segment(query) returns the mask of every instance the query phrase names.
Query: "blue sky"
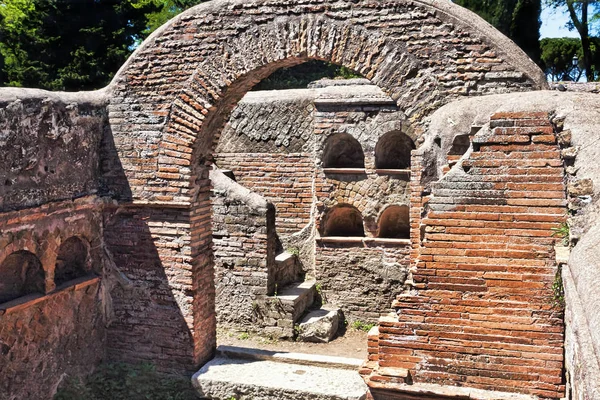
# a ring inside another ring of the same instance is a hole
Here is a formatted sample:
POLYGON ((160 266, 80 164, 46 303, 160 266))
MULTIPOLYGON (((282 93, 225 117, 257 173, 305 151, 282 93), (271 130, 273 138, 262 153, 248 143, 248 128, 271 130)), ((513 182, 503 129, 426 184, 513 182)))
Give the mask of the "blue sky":
POLYGON ((576 30, 569 31, 565 26, 569 18, 568 13, 548 7, 544 7, 541 18, 542 22, 542 25, 540 33, 542 38, 547 37, 578 37, 576 30))

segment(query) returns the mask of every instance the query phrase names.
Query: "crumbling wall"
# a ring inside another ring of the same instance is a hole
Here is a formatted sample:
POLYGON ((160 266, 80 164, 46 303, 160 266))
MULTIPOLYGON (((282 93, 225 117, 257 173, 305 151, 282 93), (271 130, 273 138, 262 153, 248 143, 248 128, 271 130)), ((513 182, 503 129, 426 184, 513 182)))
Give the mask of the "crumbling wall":
POLYGON ((103 272, 104 255, 102 251, 102 202, 95 196, 99 187, 99 147, 108 126, 108 116, 102 92, 76 94, 52 93, 40 90, 2 88, 0 93, 0 212, 0 269, 2 273, 0 315, 0 392, 8 399, 50 399, 58 387, 68 379, 86 376, 106 357, 106 315, 100 293, 100 278, 103 272), (39 271, 32 269, 32 265, 39 266, 39 271))
POLYGON ((19 209, 96 193, 98 189, 99 163, 99 146, 106 128, 108 118, 105 102, 97 92, 78 95, 58 94, 33 89, 3 89, 0 94, 0 153, 4 156, 0 157, 0 210, 19 209))
MULTIPOLYGON (((376 148, 382 137, 391 132, 397 132, 411 144, 415 136, 410 137, 401 132, 409 130, 404 113, 399 111, 392 100, 379 89, 364 80, 352 80, 343 85, 330 81, 315 89, 249 93, 233 112, 217 146, 216 162, 220 168, 231 169, 237 182, 273 202, 276 208, 276 228, 284 243, 300 250, 305 271, 318 279, 323 294, 346 311, 350 319, 375 320, 379 314, 388 311, 395 287, 402 284, 406 273, 410 246, 408 240, 365 245, 361 242, 342 245, 325 246, 318 241, 315 254, 314 240, 315 229, 319 230, 328 210, 342 204, 355 206, 362 214, 359 224, 371 238, 379 235, 379 217, 389 205, 409 206, 408 170, 396 175, 392 173, 377 173, 375 164, 376 148), (334 157, 344 153, 337 146, 345 144, 328 139, 337 134, 352 138, 360 163, 367 168, 358 173, 338 174, 324 173, 325 152, 330 151, 334 157), (310 234, 298 235, 300 231, 305 232, 311 228, 310 234), (361 281, 369 283, 361 288, 361 281)), ((410 151, 415 147, 409 145, 404 162, 410 165, 410 151)), ((228 258, 224 251, 217 254, 217 272, 222 257, 228 258)), ((403 145, 393 141, 385 146, 389 150, 403 145)), ((222 236, 215 230, 217 244, 222 236)), ((216 214, 220 214, 220 208, 213 205, 216 214)))
POLYGON ((414 286, 398 297, 395 303, 399 320, 379 327, 378 367, 407 368, 416 383, 432 382, 448 384, 465 383, 474 388, 526 393, 547 398, 562 398, 565 388, 562 374, 564 330, 561 307, 553 305, 553 287, 558 269, 554 261, 554 231, 565 219, 566 205, 563 162, 548 112, 534 113, 498 113, 492 116, 490 123, 472 138, 472 149, 440 181, 433 184, 432 193, 425 206, 426 215, 419 228, 421 244, 415 260, 416 267, 411 276, 414 286))
MULTIPOLYGON (((410 206, 409 171, 377 171, 375 163, 376 154, 375 150, 382 137, 391 132, 400 132, 404 137, 408 137, 405 133, 412 135, 411 141, 417 139, 409 130, 404 115, 387 96, 374 86, 333 87, 323 89, 316 101, 315 128, 316 142, 315 157, 318 167, 315 173, 315 226, 319 236, 327 236, 323 225, 330 212, 340 206, 354 208, 361 215, 359 223, 367 240, 355 237, 339 237, 332 240, 317 238, 315 260, 315 275, 324 295, 328 301, 342 308, 347 319, 374 322, 380 315, 389 311, 391 302, 404 283, 409 265, 410 243, 408 236, 401 240, 388 240, 398 238, 379 238, 380 218, 384 210, 390 206, 410 206), (355 147, 340 146, 334 139, 340 135, 354 141, 364 167, 356 169, 325 168, 324 161, 328 150, 336 156, 355 147)), ((338 232, 335 236, 356 236, 352 233, 338 232)), ((392 147, 401 147, 402 143, 393 143, 392 147)), ((410 164, 410 147, 406 162, 410 164)))
POLYGON ((275 227, 275 208, 261 197, 236 183, 218 171, 211 171, 211 179, 213 183, 213 237, 215 261, 216 310, 218 322, 224 326, 241 327, 251 327, 255 320, 253 316, 255 298, 259 295, 271 295, 276 291, 277 278, 274 273, 275 265, 276 240, 275 227))
POLYGON ((91 196, 72 201, 57 202, 42 206, 0 214, 0 265, 12 254, 25 251, 37 258, 41 263, 45 280, 41 292, 31 293, 0 305, 0 391, 5 399, 50 399, 58 387, 68 379, 86 376, 102 361, 106 359, 105 347, 106 343, 105 315, 100 298, 100 274, 104 271, 101 244, 101 215, 97 201, 91 196), (75 237, 86 244, 85 271, 78 278, 67 281, 57 286, 55 282, 55 268, 59 260, 61 245, 75 237))
POLYGON ((283 238, 301 230, 310 224, 313 191, 312 187, 314 139, 313 126, 314 92, 310 90, 282 90, 284 91, 249 92, 234 110, 221 135, 215 151, 215 161, 219 168, 232 171, 237 182, 262 196, 275 205, 277 231, 283 238))

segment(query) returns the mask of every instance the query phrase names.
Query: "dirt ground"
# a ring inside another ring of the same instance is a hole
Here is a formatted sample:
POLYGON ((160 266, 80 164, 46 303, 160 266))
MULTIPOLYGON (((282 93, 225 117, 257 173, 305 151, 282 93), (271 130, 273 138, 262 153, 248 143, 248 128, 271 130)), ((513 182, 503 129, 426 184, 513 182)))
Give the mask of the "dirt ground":
POLYGON ((329 343, 323 344, 276 340, 254 334, 224 329, 224 328, 217 329, 217 344, 221 345, 256 348, 273 351, 304 353, 363 359, 367 359, 367 332, 350 328, 341 336, 339 336, 329 343))

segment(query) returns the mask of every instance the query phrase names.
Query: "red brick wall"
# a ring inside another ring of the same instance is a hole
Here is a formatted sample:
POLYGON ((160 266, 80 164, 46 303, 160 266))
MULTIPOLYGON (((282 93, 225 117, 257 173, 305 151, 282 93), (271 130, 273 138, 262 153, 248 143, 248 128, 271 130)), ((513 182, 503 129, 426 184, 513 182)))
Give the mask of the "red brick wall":
POLYGON ((310 216, 313 198, 312 184, 314 171, 314 162, 311 155, 306 153, 293 153, 289 154, 275 153, 271 154, 261 153, 223 153, 215 155, 217 164, 221 169, 229 169, 233 171, 237 182, 241 185, 259 194, 276 206, 276 221, 277 231, 280 235, 285 236, 299 231, 310 223, 310 216))
POLYGON ((99 275, 103 272, 103 257, 101 245, 101 203, 93 196, 72 201, 56 202, 38 207, 0 214, 0 264, 11 254, 18 251, 27 251, 38 258, 44 270, 45 286, 43 293, 31 294, 0 305, 0 398, 31 399, 44 399, 51 398, 59 384, 67 377, 85 377, 105 358, 106 333, 103 309, 100 299, 99 275), (61 244, 75 236, 89 245, 87 265, 92 271, 86 276, 65 282, 57 288, 54 282, 55 267, 61 244))
MULTIPOLYGON (((474 137, 475 151, 434 186, 427 207, 428 212, 422 222, 424 231, 423 241, 417 247, 414 273, 415 291, 399 296, 395 304, 400 318, 396 321, 384 320, 379 327, 379 367, 397 367, 410 369, 415 382, 430 382, 536 395, 549 398, 559 398, 564 395, 563 368, 563 331, 562 310, 553 306, 553 285, 556 269, 553 259, 553 246, 557 240, 551 230, 564 221, 566 211, 563 165, 548 114, 541 113, 525 114, 495 114, 491 121, 491 131, 483 130, 474 137)), ((418 208, 419 196, 413 196, 413 210, 418 208)), ((418 236, 414 226, 413 237, 418 236)))
MULTIPOLYGON (((123 285, 116 285, 112 292, 114 319, 108 330, 107 350, 110 360, 132 362, 146 361, 156 363, 161 370, 176 371, 194 370, 196 363, 194 357, 194 308, 193 271, 197 267, 192 256, 190 220, 190 211, 186 209, 155 207, 120 208, 115 216, 115 210, 106 210, 104 235, 106 244, 120 273, 124 274, 128 282, 123 285)), ((211 285, 207 285, 204 295, 209 299, 211 285)))

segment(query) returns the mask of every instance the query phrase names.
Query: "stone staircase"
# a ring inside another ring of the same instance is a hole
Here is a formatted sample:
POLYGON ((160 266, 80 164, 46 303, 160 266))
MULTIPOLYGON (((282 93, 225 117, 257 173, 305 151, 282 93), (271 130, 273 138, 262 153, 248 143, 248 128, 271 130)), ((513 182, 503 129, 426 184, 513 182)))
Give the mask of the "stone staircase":
POLYGON ((316 282, 313 280, 305 280, 307 281, 294 282, 280 288, 272 295, 260 295, 256 297, 255 314, 265 327, 264 332, 269 335, 283 339, 290 339, 295 337, 296 333, 294 329, 296 323, 300 321, 305 312, 313 305, 316 295, 316 282))
POLYGON ((287 399, 292 400, 362 400, 367 398, 368 389, 360 375, 356 372, 362 360, 356 359, 307 354, 276 352, 236 347, 220 346, 214 359, 205 365, 193 376, 192 381, 199 397, 220 400, 248 400, 252 399, 271 400, 287 399))

